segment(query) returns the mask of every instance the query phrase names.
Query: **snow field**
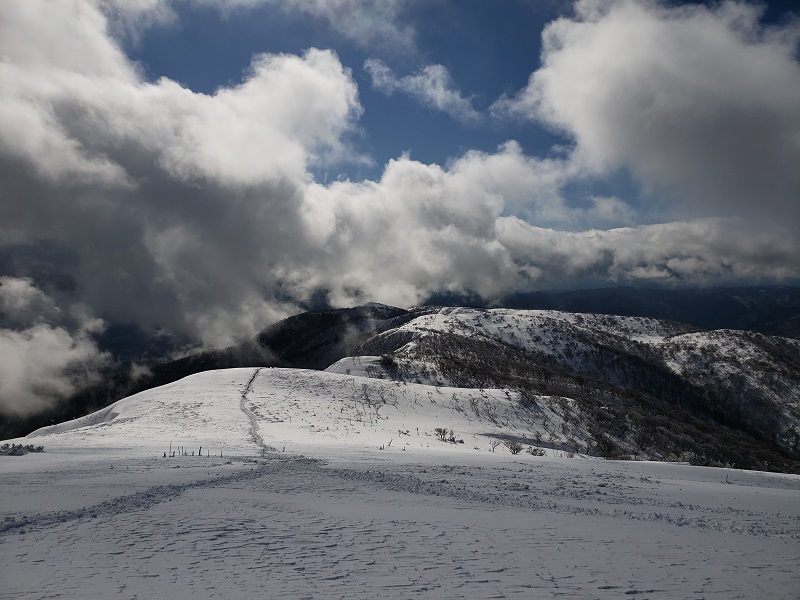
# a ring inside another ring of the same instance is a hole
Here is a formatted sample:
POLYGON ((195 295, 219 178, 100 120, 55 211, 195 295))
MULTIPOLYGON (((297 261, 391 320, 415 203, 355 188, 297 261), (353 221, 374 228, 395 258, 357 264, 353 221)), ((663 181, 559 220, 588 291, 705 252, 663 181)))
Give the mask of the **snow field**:
MULTIPOLYGON (((169 483, 178 470, 166 467, 160 471, 161 485, 80 510, 28 515, 25 526, 0 533, 0 563, 7 576, 0 579, 0 598, 105 598, 109 597, 236 598, 476 598, 499 597, 542 598, 613 598, 629 595, 646 597, 793 598, 798 585, 797 538, 768 527, 774 515, 749 513, 749 519, 768 526, 761 530, 733 531, 710 527, 709 513, 733 522, 743 519, 738 510, 714 505, 716 499, 703 488, 720 474, 679 478, 694 468, 674 464, 667 472, 651 471, 652 464, 637 464, 638 472, 624 473, 626 465, 550 459, 532 467, 477 454, 465 465, 454 456, 409 465, 385 458, 380 462, 325 466, 316 461, 274 453, 251 461, 235 458, 236 472, 214 478, 203 477, 180 484, 169 483), (650 518, 638 519, 610 510, 605 500, 577 494, 593 487, 615 497, 627 493, 632 504, 638 499, 648 504, 650 518), (685 519, 668 518, 663 512, 680 497, 694 502, 678 508, 685 519), (525 494, 546 499, 546 506, 526 503, 525 494), (693 479, 696 486, 682 495, 680 488, 693 479)), ((756 488, 755 478, 729 485, 729 496, 759 491, 769 497, 771 489, 797 492, 797 482, 764 475, 756 488)), ((123 465, 133 483, 153 463, 143 459, 127 459, 123 465)), ((100 480, 89 485, 102 489, 114 484, 100 480)))
POLYGON ((0 599, 67 598, 493 598, 795 598, 800 582, 800 477, 652 462, 619 462, 563 457, 562 451, 539 457, 489 449, 490 436, 529 437, 548 409, 546 399, 530 412, 502 390, 458 390, 331 373, 282 369, 240 369, 205 373, 121 401, 82 420, 39 431, 31 441, 45 446, 45 453, 0 459, 0 599), (211 455, 162 457, 169 439, 177 445, 210 445, 211 455), (464 444, 442 442, 433 435, 433 427, 451 427, 464 444), (223 459, 212 450, 225 447, 223 459))

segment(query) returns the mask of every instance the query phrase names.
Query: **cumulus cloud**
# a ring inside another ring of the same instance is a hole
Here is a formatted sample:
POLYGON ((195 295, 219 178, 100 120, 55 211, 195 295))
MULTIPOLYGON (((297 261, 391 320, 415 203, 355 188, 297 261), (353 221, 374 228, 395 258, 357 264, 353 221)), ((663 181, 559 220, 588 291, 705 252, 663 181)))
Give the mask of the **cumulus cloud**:
MULTIPOLYGON (((74 59, 42 41, 44 57, 28 52, 16 57, 11 50, 0 68, 4 85, 0 95, 0 151, 25 159, 50 181, 59 181, 68 175, 71 183, 82 182, 119 187, 134 186, 127 164, 133 152, 155 154, 161 167, 176 178, 187 180, 217 180, 224 183, 251 184, 289 175, 302 178, 309 163, 337 159, 348 153, 340 137, 360 111, 355 84, 333 52, 311 49, 303 57, 283 55, 257 55, 252 60, 247 78, 238 86, 220 89, 211 96, 195 93, 166 78, 151 84, 143 81, 112 43, 84 45, 78 38, 74 59), (100 55, 97 63, 83 61, 85 56, 100 55)), ((53 37, 51 32, 31 29, 32 39, 53 37)), ((5 22, 11 30, 16 16, 11 10, 5 22)), ((10 50, 12 41, 3 37, 0 50, 10 50)), ((97 10, 98 27, 104 18, 97 10)))
POLYGON ((209 343, 226 344, 264 324, 297 311, 296 299, 276 300, 281 261, 305 244, 298 209, 310 166, 355 157, 342 139, 361 111, 353 78, 332 52, 312 49, 302 56, 257 55, 244 82, 209 95, 195 93, 168 79, 145 82, 109 37, 106 17, 92 2, 75 2, 82 37, 67 26, 60 40, 57 32, 35 27, 29 13, 43 12, 48 4, 33 1, 11 6, 4 16, 3 28, 28 30, 27 48, 41 48, 41 53, 5 54, 10 39, 2 35, 3 55, 0 95, 0 118, 0 172, 9 192, 0 208, 2 237, 22 245, 46 240, 79 259, 66 267, 77 282, 79 297, 107 318, 157 327, 162 320, 178 331, 209 343), (52 55, 51 48, 71 43, 78 49, 52 55), (87 54, 98 60, 85 62, 87 54))
POLYGON ((98 370, 110 363, 110 356, 98 350, 92 336, 105 326, 101 320, 88 318, 83 307, 73 307, 63 312, 53 300, 27 279, 0 277, 0 416, 24 417, 51 407, 74 393, 99 380, 98 370))
POLYGON ((447 69, 441 65, 427 65, 421 68, 417 73, 401 77, 397 77, 387 65, 379 59, 371 58, 364 62, 364 68, 370 76, 373 88, 387 95, 391 95, 398 91, 416 99, 424 105, 446 113, 454 118, 464 122, 475 122, 481 119, 481 114, 473 108, 471 98, 465 98, 456 87, 447 69))
MULTIPOLYGON (((316 288, 329 290, 334 303, 347 304, 365 298, 408 305, 418 302, 434 290, 474 291, 486 298, 497 298, 510 291, 531 286, 556 286, 567 281, 709 283, 746 279, 797 277, 800 246, 792 237, 776 241, 771 234, 754 232, 736 219, 710 219, 603 230, 573 231, 538 226, 506 214, 507 203, 527 201, 534 212, 533 221, 573 218, 577 209, 567 207, 557 194, 558 177, 549 183, 550 191, 536 189, 539 181, 545 189, 552 174, 541 162, 524 156, 512 143, 491 154, 472 152, 446 169, 402 158, 390 162, 378 182, 338 182, 328 186, 313 185, 307 193, 307 225, 317 243, 327 250, 326 269, 299 268, 297 280, 316 288)), ((581 219, 601 218, 617 222, 632 218, 630 209, 616 198, 594 198, 581 219)), ((561 169, 552 169, 562 178, 561 169)))
POLYGON ((555 20, 543 32, 542 66, 532 74, 528 86, 515 95, 498 100, 492 112, 542 122, 568 134, 575 141, 574 159, 590 172, 603 173, 626 168, 650 193, 681 202, 686 215, 741 215, 800 226, 800 70, 796 57, 800 28, 798 21, 782 26, 766 27, 759 24, 760 7, 732 1, 715 6, 697 5, 666 6, 658 3, 626 0, 582 0, 576 4, 574 17, 555 20))

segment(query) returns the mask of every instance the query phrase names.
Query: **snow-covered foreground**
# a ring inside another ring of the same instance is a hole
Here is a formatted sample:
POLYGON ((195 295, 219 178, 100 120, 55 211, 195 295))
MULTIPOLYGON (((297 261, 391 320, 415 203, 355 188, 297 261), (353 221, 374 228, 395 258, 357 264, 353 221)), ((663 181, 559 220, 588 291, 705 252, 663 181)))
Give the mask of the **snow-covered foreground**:
POLYGON ((204 373, 127 399, 89 417, 40 432, 23 442, 45 445, 46 453, 1 458, 0 598, 482 598, 514 596, 524 598, 796 598, 800 582, 800 477, 669 464, 568 458, 552 449, 545 458, 490 449, 491 435, 530 439, 539 413, 527 415, 503 391, 446 389, 311 371, 241 369, 204 373), (451 426, 462 444, 439 441, 431 429, 451 426), (190 454, 165 458, 170 442, 190 454))

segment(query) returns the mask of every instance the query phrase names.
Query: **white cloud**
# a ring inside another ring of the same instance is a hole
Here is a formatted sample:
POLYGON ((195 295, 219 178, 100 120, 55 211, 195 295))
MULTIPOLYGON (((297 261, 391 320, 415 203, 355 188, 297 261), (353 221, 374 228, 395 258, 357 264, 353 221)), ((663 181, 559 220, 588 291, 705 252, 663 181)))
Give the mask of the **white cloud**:
POLYGON ((292 9, 323 18, 339 33, 363 46, 391 48, 399 52, 409 52, 414 50, 414 31, 409 25, 402 22, 401 15, 403 7, 408 4, 408 0, 291 0, 284 2, 278 1, 282 4, 288 4, 292 9))
POLYGON ((52 407, 81 389, 99 381, 98 369, 108 364, 108 356, 100 352, 91 338, 85 332, 71 333, 63 328, 40 324, 21 331, 0 329, 0 413, 6 416, 27 416, 52 407))
POLYGON ((635 223, 636 217, 635 213, 632 208, 620 199, 616 197, 607 197, 593 196, 588 199, 592 205, 585 212, 584 219, 597 226, 610 225, 630 225, 635 223))
POLYGON ((576 4, 576 17, 558 19, 547 26, 543 34, 542 67, 532 74, 528 85, 515 96, 497 101, 492 111, 543 122, 564 131, 575 140, 574 160, 586 171, 603 174, 621 168, 629 170, 648 192, 679 198, 686 215, 740 215, 800 226, 800 110, 800 66, 796 59, 800 22, 769 28, 759 25, 759 7, 732 1, 713 7, 690 5, 669 7, 653 2, 635 2, 631 0, 582 0, 576 4))
POLYGON ((779 278, 800 276, 800 244, 791 239, 779 241, 736 220, 698 220, 615 229, 572 232, 537 226, 506 214, 507 203, 529 201, 536 222, 548 216, 564 219, 623 221, 633 218, 630 208, 616 198, 594 198, 583 214, 564 205, 557 193, 561 173, 523 155, 513 143, 492 154, 470 153, 445 169, 402 158, 390 162, 378 182, 338 182, 328 186, 313 185, 306 193, 306 226, 317 247, 324 250, 324 268, 296 266, 295 293, 302 296, 305 286, 330 290, 335 303, 347 304, 368 298, 407 305, 417 303, 434 290, 474 291, 490 299, 529 285, 551 287, 570 281, 645 282, 655 279, 677 283, 711 283, 742 278, 779 278), (363 298, 351 292, 360 289, 363 298))
POLYGON ((61 312, 52 299, 34 285, 31 279, 0 276, 0 327, 13 328, 26 328, 35 323, 48 322, 55 319, 60 321, 62 317, 61 312))
POLYGON ((68 396, 99 380, 98 370, 109 363, 111 357, 99 351, 91 335, 103 327, 102 321, 84 317, 79 306, 69 311, 78 321, 74 328, 64 324, 65 316, 52 299, 32 284, 30 280, 0 276, 0 414, 7 416, 27 416, 51 407, 68 396))
POLYGON ((36 68, 5 61, 0 68, 4 84, 0 97, 0 149, 31 161, 41 174, 55 181, 65 176, 90 182, 126 186, 131 185, 128 172, 121 164, 132 150, 158 153, 158 160, 168 172, 185 179, 205 179, 247 184, 287 175, 302 176, 310 163, 322 163, 351 156, 352 152, 341 142, 341 137, 361 111, 354 82, 332 52, 311 49, 303 56, 255 55, 248 78, 238 86, 220 89, 211 96, 195 93, 166 78, 152 84, 138 80, 130 71, 86 73, 71 70, 71 65, 36 68))
POLYGON ((447 69, 441 65, 427 65, 423 67, 415 74, 398 78, 382 60, 372 58, 365 61, 364 68, 370 75, 373 87, 387 95, 391 95, 398 91, 407 94, 425 105, 448 114, 454 118, 466 122, 475 122, 481 119, 481 114, 473 108, 471 98, 465 98, 456 87, 447 69))
MULTIPOLYGON (((339 159, 350 154, 341 141, 341 137, 361 111, 355 85, 333 52, 311 49, 301 57, 285 55, 258 55, 252 60, 250 77, 238 87, 220 89, 212 96, 190 93, 171 81, 161 80, 154 89, 142 90, 152 103, 163 103, 171 108, 172 115, 156 114, 160 122, 158 131, 143 131, 145 144, 155 142, 161 152, 162 165, 171 173, 182 178, 210 178, 225 183, 252 184, 289 175, 302 179, 310 162, 318 164, 339 159), (169 115, 169 124, 163 120, 169 115)), ((147 107, 148 112, 165 113, 152 105, 147 107)))
POLYGON ((161 319, 182 331, 213 343, 227 343, 266 322, 298 310, 291 301, 275 302, 275 263, 304 241, 297 232, 297 204, 310 177, 306 168, 354 156, 342 140, 361 111, 352 77, 332 52, 312 49, 301 55, 257 55, 244 82, 207 95, 195 93, 166 78, 151 84, 143 80, 110 36, 105 15, 94 2, 75 0, 62 16, 65 23, 59 30, 39 26, 50 4, 31 0, 4 13, 3 29, 24 32, 26 52, 3 52, 0 72, 0 134, 1 174, 6 182, 15 181, 0 209, 0 228, 6 237, 25 244, 47 239, 80 257, 75 277, 87 302, 105 315, 156 327, 161 319))

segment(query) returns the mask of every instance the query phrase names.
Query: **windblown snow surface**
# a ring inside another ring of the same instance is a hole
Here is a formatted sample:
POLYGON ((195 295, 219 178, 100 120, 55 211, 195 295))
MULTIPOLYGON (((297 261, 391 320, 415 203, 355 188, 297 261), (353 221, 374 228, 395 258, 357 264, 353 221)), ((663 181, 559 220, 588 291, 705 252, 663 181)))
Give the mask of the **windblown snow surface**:
POLYGON ((492 440, 513 439, 530 443, 542 415, 529 412, 507 391, 447 388, 367 378, 360 373, 377 358, 348 359, 350 374, 284 369, 238 369, 208 372, 132 396, 87 417, 40 430, 17 442, 45 446, 45 452, 1 458, 0 598, 586 598, 797 598, 800 581, 800 477, 652 462, 606 461, 548 450, 546 456, 510 453, 502 444, 492 451, 492 440), (439 426, 452 431, 456 442, 440 441, 432 431, 439 426))

